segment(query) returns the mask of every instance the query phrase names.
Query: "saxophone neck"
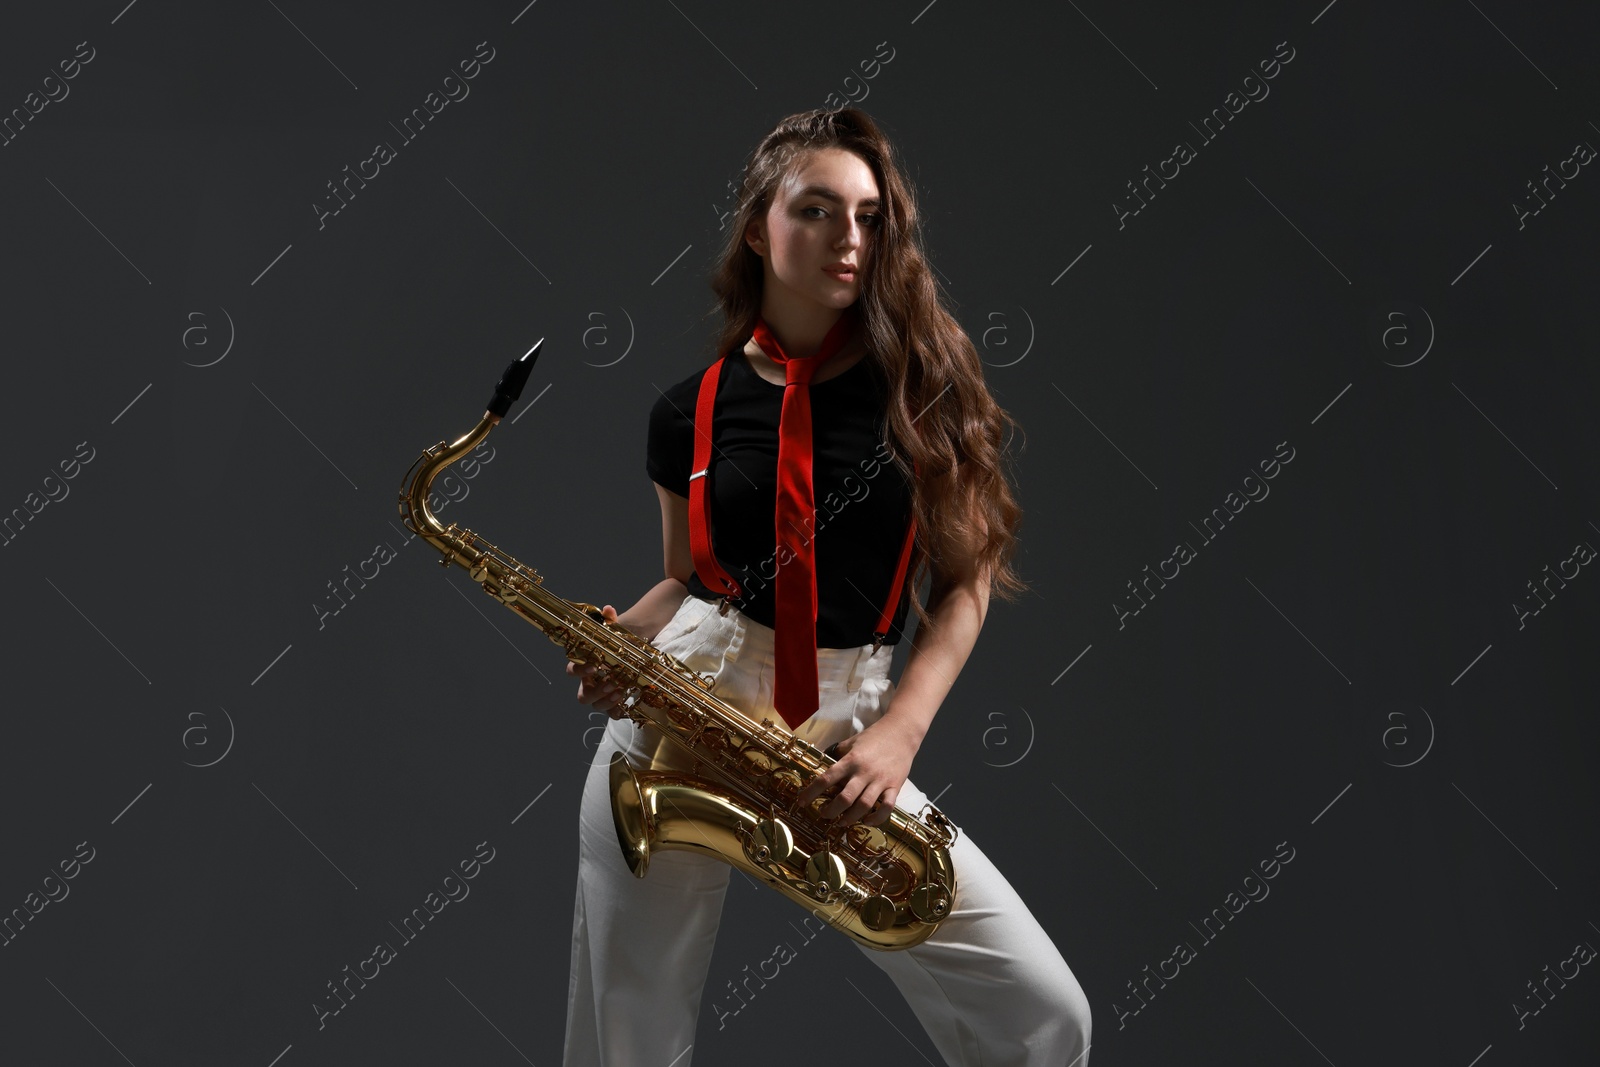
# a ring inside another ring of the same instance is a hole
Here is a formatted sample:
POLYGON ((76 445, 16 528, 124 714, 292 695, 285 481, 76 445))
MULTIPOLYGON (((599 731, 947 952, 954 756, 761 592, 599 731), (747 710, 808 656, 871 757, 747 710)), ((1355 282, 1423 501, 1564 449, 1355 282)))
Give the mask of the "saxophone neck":
POLYGON ((509 364, 499 380, 482 418, 474 428, 454 441, 434 445, 417 458, 400 493, 399 510, 407 526, 447 553, 446 528, 433 513, 427 502, 433 481, 444 469, 478 446, 518 399, 528 379, 543 342, 542 338, 523 355, 509 364))
POLYGON ((446 529, 428 505, 432 484, 442 471, 479 445, 500 418, 487 411, 475 427, 454 441, 436 444, 421 454, 413 465, 413 473, 402 489, 399 502, 401 514, 410 528, 431 540, 444 536, 446 529))

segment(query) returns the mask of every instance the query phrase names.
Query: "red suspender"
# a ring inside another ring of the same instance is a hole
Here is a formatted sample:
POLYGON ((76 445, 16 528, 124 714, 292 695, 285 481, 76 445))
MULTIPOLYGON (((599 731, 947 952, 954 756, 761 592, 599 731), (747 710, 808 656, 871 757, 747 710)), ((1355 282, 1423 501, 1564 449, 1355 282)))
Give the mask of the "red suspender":
MULTIPOLYGON (((916 517, 913 511, 908 525, 889 596, 882 611, 875 627, 873 647, 874 653, 880 647, 889 630, 902 593, 902 589, 907 573, 913 546, 916 527, 916 517)), ((919 465, 914 465, 914 472, 919 473, 919 465)))
MULTIPOLYGON (((689 520, 691 549, 696 573, 708 589, 723 595, 720 611, 725 614, 730 599, 742 596, 738 584, 717 562, 712 548, 707 480, 711 460, 712 444, 711 433, 716 392, 725 356, 711 365, 702 376, 695 412, 693 461, 689 481, 689 520)), ((875 652, 887 636, 902 593, 915 538, 916 521, 914 512, 906 532, 889 596, 875 626, 873 647, 875 652)))
POLYGON ((709 525, 709 504, 707 500, 707 477, 711 460, 714 401, 724 357, 719 359, 707 369, 702 378, 697 400, 694 424, 695 435, 692 467, 689 483, 689 512, 691 549, 696 572, 708 589, 724 595, 721 611, 725 615, 729 597, 741 596, 738 585, 723 569, 717 561, 712 549, 709 525))

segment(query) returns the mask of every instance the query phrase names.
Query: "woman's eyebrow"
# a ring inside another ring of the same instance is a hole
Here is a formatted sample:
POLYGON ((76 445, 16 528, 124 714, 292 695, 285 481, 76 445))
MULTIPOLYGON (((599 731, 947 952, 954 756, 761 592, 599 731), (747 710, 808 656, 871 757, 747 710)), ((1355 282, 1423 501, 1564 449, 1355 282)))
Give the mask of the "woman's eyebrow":
MULTIPOLYGON (((797 198, 807 196, 816 196, 837 203, 843 203, 842 197, 828 187, 814 184, 805 187, 796 194, 797 198)), ((861 200, 862 206, 873 207, 882 206, 878 197, 861 200)))

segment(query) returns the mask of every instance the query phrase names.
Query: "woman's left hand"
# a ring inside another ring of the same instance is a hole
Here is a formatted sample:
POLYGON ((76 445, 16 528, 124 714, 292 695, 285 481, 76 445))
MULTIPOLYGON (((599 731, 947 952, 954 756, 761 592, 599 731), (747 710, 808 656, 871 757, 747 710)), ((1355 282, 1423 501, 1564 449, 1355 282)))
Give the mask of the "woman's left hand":
POLYGON ((889 717, 884 717, 861 731, 842 740, 832 750, 837 761, 804 787, 797 796, 802 808, 818 796, 831 793, 833 797, 817 811, 824 818, 837 818, 842 826, 859 821, 867 825, 879 825, 888 820, 921 742, 889 717))

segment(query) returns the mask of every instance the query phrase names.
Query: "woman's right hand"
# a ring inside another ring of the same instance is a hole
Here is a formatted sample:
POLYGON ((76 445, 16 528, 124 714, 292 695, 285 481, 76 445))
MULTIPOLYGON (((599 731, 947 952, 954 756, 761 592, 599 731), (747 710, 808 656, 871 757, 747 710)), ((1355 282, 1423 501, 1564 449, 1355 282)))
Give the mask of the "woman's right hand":
MULTIPOLYGON (((591 705, 597 710, 603 711, 614 720, 625 718, 627 713, 616 708, 623 698, 621 691, 614 683, 598 683, 594 676, 597 672, 597 664, 581 664, 568 660, 565 673, 580 678, 577 700, 582 704, 591 705)), ((605 605, 602 611, 607 622, 615 622, 617 614, 613 605, 605 605)))

